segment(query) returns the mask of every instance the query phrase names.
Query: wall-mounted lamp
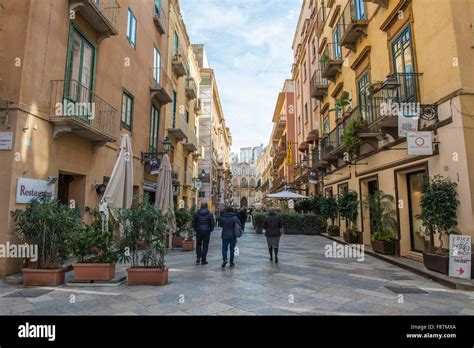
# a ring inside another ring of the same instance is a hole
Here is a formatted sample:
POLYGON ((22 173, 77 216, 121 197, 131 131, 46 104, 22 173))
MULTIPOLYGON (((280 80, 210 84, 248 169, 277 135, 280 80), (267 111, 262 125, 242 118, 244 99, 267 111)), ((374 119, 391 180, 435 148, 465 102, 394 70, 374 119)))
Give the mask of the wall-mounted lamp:
POLYGON ((56 183, 58 179, 57 177, 48 176, 47 180, 49 185, 52 185, 56 183))
POLYGON ((170 151, 172 144, 168 137, 166 137, 162 142, 164 151, 166 152, 164 153, 168 153, 170 151))

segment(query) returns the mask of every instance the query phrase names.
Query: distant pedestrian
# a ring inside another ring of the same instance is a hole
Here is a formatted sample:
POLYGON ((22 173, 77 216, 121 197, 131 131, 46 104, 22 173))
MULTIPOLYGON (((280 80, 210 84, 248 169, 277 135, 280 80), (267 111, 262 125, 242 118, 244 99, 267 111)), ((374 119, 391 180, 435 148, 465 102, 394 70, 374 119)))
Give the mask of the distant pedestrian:
POLYGON ((268 214, 265 219, 263 227, 266 231, 265 234, 267 241, 269 251, 270 255, 270 261, 273 261, 273 252, 274 250, 275 263, 278 263, 278 255, 279 245, 281 234, 281 228, 282 226, 280 218, 275 212, 275 208, 270 208, 268 214))
POLYGON ((196 232, 196 253, 197 257, 196 264, 200 264, 204 265, 208 264, 207 259, 207 255, 210 237, 211 233, 214 229, 214 218, 213 214, 209 211, 207 203, 202 203, 200 208, 195 214, 193 218, 193 227, 196 232))
POLYGON ((244 207, 242 207, 238 214, 238 217, 242 226, 242 230, 245 230, 245 224, 247 220, 247 215, 246 208, 244 207))
POLYGON ((215 218, 217 226, 219 227, 219 220, 221 213, 221 209, 219 208, 217 208, 215 212, 215 218))
POLYGON ((234 260, 235 247, 237 242, 237 238, 235 234, 235 224, 241 226, 240 220, 237 215, 231 207, 229 207, 224 209, 224 213, 220 217, 219 223, 222 228, 222 251, 223 261, 222 265, 223 269, 226 265, 228 260, 227 256, 230 247, 230 267, 235 267, 234 260))

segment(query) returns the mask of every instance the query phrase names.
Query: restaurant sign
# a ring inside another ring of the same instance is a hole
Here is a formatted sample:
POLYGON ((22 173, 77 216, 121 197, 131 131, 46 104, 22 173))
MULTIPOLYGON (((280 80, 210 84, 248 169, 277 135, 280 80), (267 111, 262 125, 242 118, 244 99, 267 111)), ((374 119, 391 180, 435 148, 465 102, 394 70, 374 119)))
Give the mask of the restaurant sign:
POLYGON ((43 194, 49 197, 53 197, 55 189, 55 185, 50 183, 46 180, 41 180, 22 178, 18 178, 17 183, 16 199, 16 203, 25 204, 30 203, 33 199, 38 198, 43 194))

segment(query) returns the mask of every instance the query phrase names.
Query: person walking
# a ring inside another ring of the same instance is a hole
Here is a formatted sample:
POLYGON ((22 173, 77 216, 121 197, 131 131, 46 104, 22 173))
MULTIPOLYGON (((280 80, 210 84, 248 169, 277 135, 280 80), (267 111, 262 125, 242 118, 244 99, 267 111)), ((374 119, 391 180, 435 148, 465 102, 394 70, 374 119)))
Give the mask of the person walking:
POLYGON ((217 208, 215 214, 215 220, 218 227, 220 227, 219 224, 219 220, 221 213, 221 209, 219 208, 217 208))
POLYGON ((219 223, 222 228, 222 236, 221 234, 222 242, 222 254, 223 258, 222 269, 227 265, 228 258, 227 258, 229 247, 230 249, 230 267, 235 267, 234 261, 235 245, 236 247, 237 239, 235 233, 235 225, 238 224, 241 228, 241 223, 239 218, 232 208, 233 207, 227 207, 221 215, 219 221, 219 223))
POLYGON ((197 257, 196 264, 204 265, 208 264, 207 259, 207 255, 210 237, 211 233, 214 229, 214 217, 212 213, 208 210, 208 203, 202 203, 200 208, 195 214, 193 218, 193 228, 196 232, 196 253, 197 257))
POLYGON ((270 255, 270 261, 273 261, 273 252, 274 250, 275 263, 278 263, 278 257, 279 243, 281 235, 281 228, 282 226, 280 218, 275 212, 275 208, 270 208, 268 214, 265 219, 263 227, 265 230, 265 234, 270 255))
POLYGON ((238 217, 240 221, 242 228, 243 232, 245 229, 245 224, 247 220, 247 215, 246 208, 244 207, 242 207, 238 214, 238 217))

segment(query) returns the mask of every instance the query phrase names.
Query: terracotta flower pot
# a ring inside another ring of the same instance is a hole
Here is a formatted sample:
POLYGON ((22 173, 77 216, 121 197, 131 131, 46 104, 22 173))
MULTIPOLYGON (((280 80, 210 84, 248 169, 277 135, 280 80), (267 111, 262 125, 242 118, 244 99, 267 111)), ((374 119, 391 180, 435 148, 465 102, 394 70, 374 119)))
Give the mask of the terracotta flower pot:
POLYGON ((165 269, 161 270, 157 268, 146 268, 138 267, 136 268, 127 268, 128 277, 127 280, 128 285, 147 285, 162 286, 168 284, 168 275, 169 267, 165 267, 165 269))
POLYGON ((173 236, 172 241, 172 247, 175 248, 182 248, 183 246, 183 244, 184 238, 182 237, 173 236))
POLYGON ((64 284, 65 278, 65 274, 67 270, 67 267, 61 267, 63 268, 51 269, 42 269, 24 268, 22 269, 23 277, 23 286, 55 286, 59 285, 64 284))
POLYGON ((182 244, 183 251, 192 251, 194 250, 194 246, 195 244, 194 240, 190 240, 192 241, 183 241, 182 244))
POLYGON ((78 281, 87 280, 109 280, 114 278, 115 274, 115 264, 91 263, 73 263, 73 274, 74 280, 78 281))

